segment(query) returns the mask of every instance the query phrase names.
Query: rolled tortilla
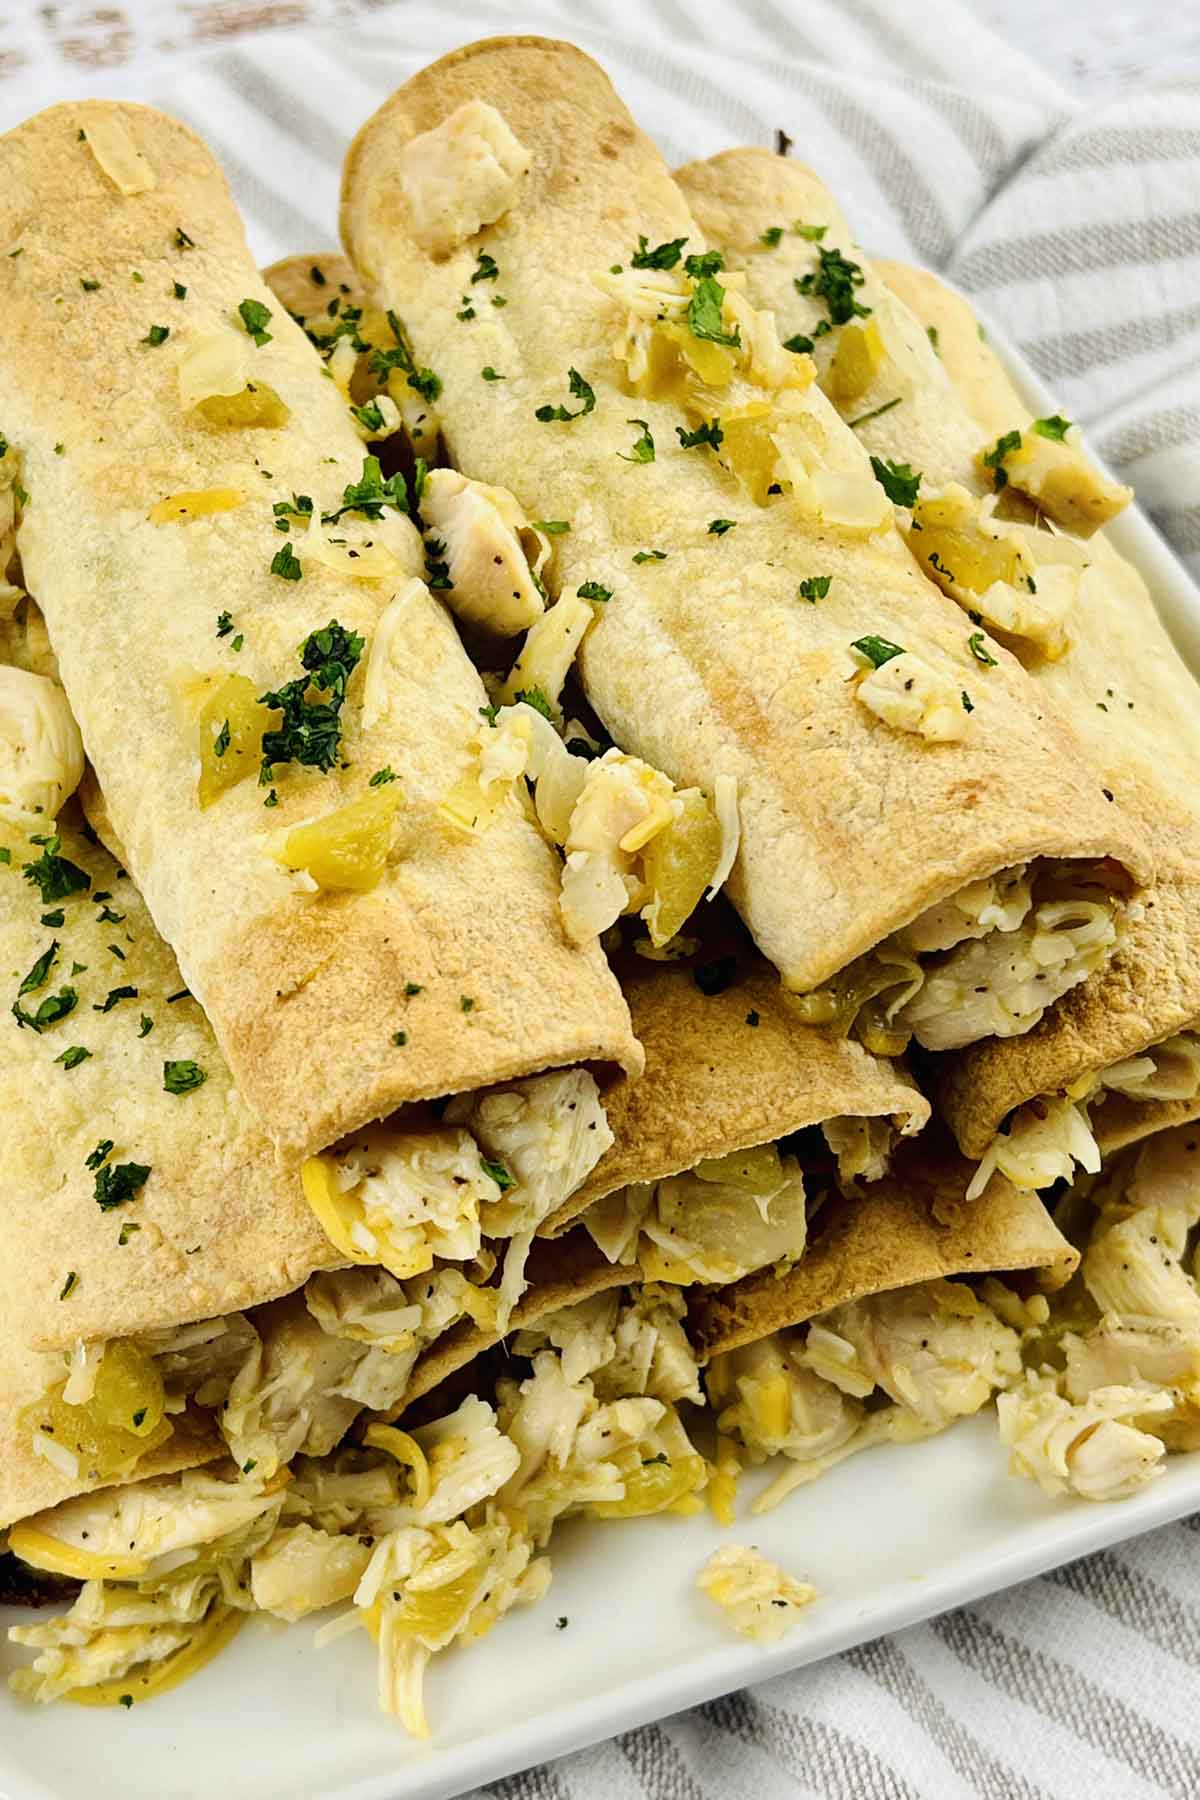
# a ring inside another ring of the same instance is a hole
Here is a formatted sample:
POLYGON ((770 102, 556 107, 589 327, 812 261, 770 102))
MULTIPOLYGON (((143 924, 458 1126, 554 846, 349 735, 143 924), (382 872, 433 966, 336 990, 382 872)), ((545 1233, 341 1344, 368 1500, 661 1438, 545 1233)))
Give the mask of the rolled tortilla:
MULTIPOLYGON (((1136 821, 1153 846, 1159 880, 1108 966, 1063 998, 1026 1036, 977 1044, 938 1064, 933 1091, 965 1154, 979 1157, 1014 1109, 1039 1097, 1084 1092, 1105 1071, 1200 1028, 1200 737, 1196 682, 1173 647, 1139 574, 1099 531, 1086 540, 1087 581, 1065 622, 1066 650, 1053 658, 1012 638, 1032 674, 1083 743, 1107 793, 1136 821)), ((793 220, 824 231, 822 244, 859 263, 864 280, 857 293, 882 324, 889 352, 873 385, 854 404, 868 410, 897 385, 903 400, 859 429, 872 451, 910 463, 933 486, 954 482, 978 494, 985 488, 977 451, 1028 420, 1028 410, 990 347, 968 303, 926 271, 866 262, 834 198, 809 169, 759 150, 735 150, 680 170, 678 178, 707 233, 748 253, 749 292, 757 304, 776 309, 783 333, 810 326, 812 301, 797 294, 791 279, 812 248, 789 234, 793 220), (781 243, 768 247, 761 239, 775 222, 785 226, 781 243)), ((1189 1096, 1155 1099, 1100 1088, 1090 1109, 1090 1124, 1101 1152, 1200 1113, 1200 1081, 1189 1096)), ((832 386, 830 349, 822 348, 824 379, 832 386)))
POLYGON ((1045 1286, 1063 1286, 1078 1265, 1079 1254, 1059 1231, 1037 1197, 996 1178, 977 1202, 963 1204, 970 1168, 943 1145, 927 1139, 907 1150, 893 1172, 856 1201, 831 1200, 823 1210, 806 1257, 782 1278, 764 1271, 715 1294, 699 1294, 691 1310, 690 1333, 703 1360, 750 1343, 779 1330, 797 1326, 848 1302, 952 1276, 1036 1270, 1045 1286))
MULTIPOLYGON (((74 1478, 33 1450, 30 1434, 19 1425, 23 1409, 35 1403, 49 1385, 61 1378, 61 1360, 27 1349, 6 1330, 0 1346, 0 1530, 25 1517, 83 1493, 116 1483, 93 1481, 85 1469, 74 1478)), ((150 1452, 138 1464, 138 1478, 162 1475, 198 1466, 222 1456, 226 1449, 210 1421, 197 1414, 182 1415, 169 1442, 150 1452)))
POLYGON ((437 812, 445 791, 461 775, 486 696, 444 611, 420 582, 421 549, 413 526, 396 510, 320 528, 356 540, 349 568, 372 546, 380 574, 364 580, 318 561, 317 522, 363 474, 365 448, 333 381, 256 274, 222 176, 208 152, 183 126, 146 108, 85 102, 46 111, 0 141, 0 236, 22 254, 3 258, 4 347, 0 353, 0 419, 20 470, 17 545, 131 872, 213 1026, 238 1086, 285 1158, 294 1161, 397 1106, 576 1061, 640 1065, 623 1001, 597 947, 572 948, 558 923, 556 858, 527 813, 511 807, 486 836, 456 831, 437 812), (297 647, 332 618, 366 640, 341 716, 340 764, 327 773, 277 761, 271 787, 256 785, 257 738, 248 745, 246 775, 205 809, 198 804, 196 690, 233 674, 248 678, 256 697, 301 676, 297 647), (364 802, 394 834, 382 877, 370 892, 320 891, 282 865, 293 828, 364 802), (251 394, 266 382, 290 415, 280 428, 214 426, 182 404, 181 360, 209 340, 242 353, 251 394), (275 514, 299 494, 311 499, 314 514, 275 514), (152 523, 151 512, 165 500, 175 522, 152 523), (396 781, 373 790, 369 777, 389 770, 396 781))
POLYGON ((856 1042, 798 1023, 768 964, 748 950, 738 957, 736 977, 716 993, 703 992, 691 968, 630 958, 620 965, 622 984, 647 1058, 646 1075, 610 1101, 608 1116, 616 1141, 550 1225, 562 1229, 595 1202, 629 1184, 648 1184, 695 1168, 698 1163, 775 1141, 835 1118, 877 1120, 905 1138, 919 1131, 929 1118, 929 1105, 902 1064, 872 1055, 856 1042))
MULTIPOLYGON (((1113 857, 1143 875, 1148 866, 1136 833, 1104 798, 1066 730, 1042 714, 1028 678, 1003 655, 984 690, 956 611, 916 573, 894 530, 856 539, 814 524, 784 499, 758 507, 706 448, 677 448, 678 406, 630 394, 609 348, 625 317, 592 278, 628 261, 637 244, 687 237, 689 251, 704 248, 697 226, 656 151, 635 127, 601 71, 573 47, 549 41, 512 38, 466 47, 419 74, 362 129, 346 162, 342 214, 343 241, 375 300, 402 315, 419 361, 431 363, 445 384, 438 403, 448 448, 465 475, 514 486, 528 514, 571 524, 555 545, 560 588, 611 588, 580 649, 580 670, 589 697, 616 742, 684 783, 711 791, 718 775, 737 779, 741 848, 727 887, 758 943, 791 988, 810 990, 967 881, 1040 856, 1113 857), (937 745, 884 724, 856 699, 849 645, 864 634, 893 635, 969 694, 973 712, 961 741, 937 745), (497 191, 494 159, 458 155, 468 122, 482 118, 510 161, 497 191), (461 304, 485 254, 495 266, 499 308, 461 304), (567 400, 569 368, 577 373, 570 422, 539 422, 534 412, 567 400), (817 604, 798 599, 799 582, 828 574, 831 589, 817 604), (642 428, 654 438, 656 461, 627 460, 642 428), (632 560, 648 549, 667 559, 632 560)), ((827 408, 820 417, 833 467, 867 470, 860 450, 827 408)))

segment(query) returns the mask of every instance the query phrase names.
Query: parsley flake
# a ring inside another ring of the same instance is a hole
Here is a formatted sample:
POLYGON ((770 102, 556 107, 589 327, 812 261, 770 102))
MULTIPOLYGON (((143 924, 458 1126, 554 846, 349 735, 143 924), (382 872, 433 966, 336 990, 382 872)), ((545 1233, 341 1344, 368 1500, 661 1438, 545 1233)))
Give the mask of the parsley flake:
POLYGON ((151 325, 146 336, 140 342, 151 347, 157 347, 162 345, 170 335, 170 328, 156 324, 151 325))
POLYGON ((668 553, 660 550, 642 550, 635 553, 632 558, 633 563, 639 565, 649 561, 659 561, 667 559, 668 553))
POLYGON ((571 528, 569 522, 560 520, 537 520, 532 522, 531 529, 546 535, 555 536, 569 532, 571 528))
POLYGON ((394 1046, 399 1047, 405 1047, 408 1040, 406 1031, 399 1030, 392 1034, 391 1041, 394 1046))
POLYGON ((563 405, 553 406, 548 403, 537 408, 534 416, 540 422, 571 422, 592 412, 596 403, 594 391, 588 382, 573 367, 568 370, 568 383, 570 395, 582 401, 579 411, 573 412, 563 405))
MULTIPOLYGON (((819 268, 793 280, 796 291, 802 295, 823 299, 832 325, 842 325, 857 317, 869 316, 872 309, 855 299, 855 290, 863 285, 866 277, 861 266, 849 260, 836 248, 819 247, 819 268)), ((797 227, 798 234, 818 243, 827 228, 797 227)))
POLYGON ((969 650, 976 661, 985 667, 993 667, 998 666, 997 660, 987 648, 983 631, 977 631, 969 634, 967 642, 969 650))
POLYGON ((148 1035, 153 1028, 154 1020, 148 1015, 142 1014, 140 1018, 138 1037, 143 1038, 148 1035))
POLYGON ((195 248, 195 242, 182 227, 176 226, 174 236, 175 246, 182 251, 190 250, 195 248))
POLYGON ((233 630, 233 621, 229 610, 223 610, 218 616, 216 635, 219 639, 229 635, 233 630))
POLYGON ((493 382, 505 380, 506 376, 498 372, 490 365, 485 365, 481 371, 481 375, 482 379, 489 382, 493 382))
POLYGON ((485 1158, 481 1158, 481 1166, 485 1172, 496 1184, 503 1194, 516 1185, 515 1179, 503 1163, 485 1158))
POLYGON ((740 331, 736 326, 732 332, 725 331, 722 311, 726 290, 710 275, 705 275, 697 283, 688 306, 687 316, 689 328, 695 337, 733 348, 741 347, 740 331))
POLYGON ((175 280, 172 287, 173 297, 178 300, 182 300, 186 299, 188 291, 186 286, 175 280))
POLYGON ((91 877, 86 871, 60 854, 61 840, 57 834, 49 837, 36 837, 30 840, 43 846, 39 860, 23 865, 23 877, 38 888, 43 905, 48 905, 91 887, 91 877))
POLYGON ((884 415, 902 403, 902 396, 897 396, 864 415, 848 422, 851 429, 855 429, 884 415))
POLYGON ((852 646, 875 668, 879 668, 895 657, 906 653, 905 648, 877 635, 868 635, 853 641, 852 646))
POLYGON ((460 996, 460 1010, 464 1013, 469 1013, 474 1010, 476 1003, 474 998, 465 994, 460 996))
POLYGON ((870 459, 875 478, 883 488, 889 500, 895 505, 911 508, 916 502, 921 480, 921 472, 914 472, 908 463, 892 462, 872 455, 870 459))
POLYGON ((131 1162, 103 1167, 96 1172, 93 1197, 102 1211, 109 1211, 133 1199, 145 1184, 151 1172, 150 1166, 131 1162))
POLYGON ((270 573, 288 581, 299 581, 303 574, 303 567, 291 544, 287 543, 278 550, 273 557, 270 566, 270 573))
POLYGON ((644 419, 632 418, 625 422, 640 427, 641 435, 632 445, 630 451, 617 453, 622 459, 641 464, 654 462, 656 454, 654 440, 648 423, 644 419))
POLYGON ((80 277, 80 287, 85 292, 91 292, 98 291, 101 286, 99 279, 80 277))
POLYGON ((110 1139, 102 1139, 97 1144, 93 1151, 86 1156, 84 1167, 93 1172, 103 1165, 114 1147, 114 1141, 110 1139))
POLYGON ((783 226, 772 226, 765 229, 760 236, 760 241, 765 247, 774 248, 778 246, 783 236, 783 226))
POLYGON ((206 1082, 207 1074, 194 1060, 186 1059, 164 1060, 163 1069, 163 1090, 173 1095, 183 1095, 194 1091, 206 1082))
POLYGON ((546 694, 542 688, 535 686, 529 689, 523 689, 517 690, 514 696, 514 704, 526 703, 548 720, 553 721, 553 712, 546 694))
POLYGON ((272 340, 272 334, 265 329, 272 317, 271 309, 260 301, 248 297, 240 302, 237 309, 238 315, 244 329, 253 340, 256 346, 260 348, 272 340))
POLYGON ((124 1000, 139 997, 139 990, 136 986, 125 985, 110 990, 103 1003, 97 1003, 93 1005, 93 1010, 102 1013, 108 1013, 124 1000))
POLYGON ((78 1278, 76 1271, 71 1271, 67 1274, 62 1288, 58 1297, 60 1301, 65 1300, 69 1296, 76 1286, 78 1278))
POLYGON ((392 783, 398 779, 395 773, 388 765, 376 771, 370 776, 368 785, 373 788, 392 783))
POLYGON ((477 265, 469 280, 472 285, 480 282, 494 281, 498 278, 499 270, 498 265, 490 254, 485 251, 479 251, 477 255, 477 265))
POLYGON ((1006 457, 1022 446, 1022 437, 1019 430, 1013 430, 999 437, 992 449, 983 455, 983 465, 993 471, 994 489, 999 493, 1008 483, 1008 474, 1004 465, 1006 457))
POLYGON ((64 1069, 69 1071, 91 1057, 91 1051, 82 1045, 75 1045, 70 1047, 53 1060, 63 1065, 64 1069))
POLYGON ((682 427, 676 427, 676 434, 679 439, 681 447, 685 449, 708 445, 715 450, 719 448, 724 439, 724 435, 719 418, 714 418, 689 432, 682 427))
POLYGON ((292 761, 327 772, 334 766, 341 737, 340 715, 349 679, 364 653, 364 639, 331 619, 328 626, 311 634, 301 648, 300 659, 305 673, 278 690, 259 695, 260 703, 284 714, 279 726, 263 733, 260 785, 269 785, 274 764, 292 761), (310 698, 310 687, 326 694, 326 699, 310 698))
POLYGON ((718 518, 710 521, 707 527, 707 534, 720 536, 725 534, 736 527, 737 522, 729 519, 718 518))
POLYGON ((797 591, 798 599, 813 603, 820 599, 824 599, 829 593, 832 577, 827 575, 801 579, 797 591))
POLYGON ((587 600, 603 603, 611 599, 614 591, 595 580, 588 580, 581 584, 577 589, 578 596, 587 600))
POLYGON ((1072 421, 1056 414, 1046 418, 1035 419, 1032 424, 1032 430, 1039 435, 1053 441, 1064 441, 1068 431, 1072 429, 1072 421))
POLYGON ((650 250, 646 235, 639 234, 638 248, 630 258, 631 267, 637 269, 648 269, 669 270, 677 266, 687 237, 667 241, 650 250))

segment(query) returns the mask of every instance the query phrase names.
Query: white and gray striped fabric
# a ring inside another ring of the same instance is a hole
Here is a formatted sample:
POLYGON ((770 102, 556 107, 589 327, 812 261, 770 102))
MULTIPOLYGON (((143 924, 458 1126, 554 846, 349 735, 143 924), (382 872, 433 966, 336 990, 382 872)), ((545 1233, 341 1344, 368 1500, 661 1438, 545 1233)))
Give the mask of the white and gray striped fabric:
MULTIPOLYGON (((192 0, 192 5, 54 6, 0 19, 0 128, 55 99, 98 93, 154 101, 194 124, 225 163, 261 260, 334 244, 339 159, 354 128, 415 67, 456 44, 497 31, 532 30, 570 37, 603 60, 633 109, 674 162, 786 131, 841 197, 865 244, 941 267, 999 320, 1147 506, 1174 547, 1200 575, 1200 63, 1086 104, 952 0, 906 9, 884 0, 552 0, 531 11, 499 2, 442 7, 349 0, 300 0, 240 8, 236 0, 192 0), (248 25, 298 18, 337 29, 243 35, 248 25)), ((1195 1518, 940 1619, 490 1788, 495 1800, 955 1800, 1063 1800, 1200 1796, 1200 1546, 1195 1518)))

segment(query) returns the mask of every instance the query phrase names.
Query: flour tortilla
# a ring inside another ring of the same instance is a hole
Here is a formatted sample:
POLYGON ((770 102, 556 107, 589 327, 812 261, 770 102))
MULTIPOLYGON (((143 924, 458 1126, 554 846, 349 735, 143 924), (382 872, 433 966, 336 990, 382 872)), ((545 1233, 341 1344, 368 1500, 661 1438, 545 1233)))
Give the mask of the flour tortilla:
MULTIPOLYGON (((1056 1091, 1200 1022, 1200 691, 1166 634, 1143 580, 1101 532, 1088 539, 1088 553, 1099 575, 1069 622, 1071 646, 1059 661, 1032 660, 1030 673, 1081 742, 1106 791, 1151 842, 1159 880, 1107 967, 1058 1002, 1032 1031, 1014 1039, 989 1039, 936 1063, 933 1091, 965 1154, 979 1156, 1010 1111, 1035 1096, 1056 1091)), ((796 219, 826 229, 821 246, 838 249, 863 269, 858 298, 901 336, 914 376, 902 404, 861 425, 858 434, 873 453, 912 464, 932 487, 953 481, 982 492, 976 452, 1028 418, 1028 409, 983 336, 970 306, 928 272, 867 261, 834 197, 809 168, 761 150, 738 149, 686 167, 677 176, 705 230, 745 265, 752 301, 775 311, 782 335, 812 328, 812 300, 795 293, 794 268, 812 261, 809 245, 795 239, 799 254, 790 253, 787 226, 796 219), (780 246, 764 247, 760 234, 776 221, 786 225, 780 246)), ((1104 1150, 1179 1119, 1182 1103, 1125 1102, 1113 1095, 1093 1109, 1093 1127, 1104 1150)), ((1184 1117, 1200 1112, 1200 1099, 1183 1105, 1184 1117)))
POLYGON ((819 1211, 809 1247, 801 1261, 782 1277, 765 1270, 721 1290, 695 1296, 689 1328, 702 1360, 808 1321, 836 1306, 875 1294, 951 1275, 1036 1271, 1045 1287, 1063 1286, 1078 1265, 1079 1254, 1058 1230, 1035 1194, 1019 1191, 1001 1177, 994 1178, 983 1196, 968 1204, 963 1198, 972 1170, 944 1144, 924 1140, 905 1153, 892 1173, 855 1200, 831 1199, 819 1211))
POLYGON ((402 573, 389 581, 356 580, 307 561, 299 524, 287 538, 302 566, 299 580, 281 579, 270 567, 283 542, 271 507, 300 492, 328 511, 361 476, 366 448, 316 353, 256 274, 221 171, 187 128, 146 107, 84 101, 51 108, 0 139, 0 237, 23 254, 0 259, 0 414, 29 496, 16 532, 27 585, 42 607, 63 680, 131 872, 211 1022, 238 1087, 283 1157, 293 1163, 398 1106, 577 1061, 640 1068, 626 1009, 598 946, 571 947, 558 918, 558 860, 528 811, 509 810, 478 837, 456 830, 438 812, 443 796, 465 772, 485 693, 444 608, 420 585, 409 592, 387 666, 384 717, 362 725, 363 666, 353 676, 343 717, 343 763, 327 774, 280 764, 275 809, 250 777, 203 811, 196 800, 197 728, 185 691, 197 674, 244 674, 264 693, 299 675, 297 645, 334 617, 372 643, 388 602, 425 565, 417 531, 398 513, 379 524, 402 573), (402 803, 386 876, 371 893, 306 894, 270 854, 278 833, 365 796, 373 770, 393 769, 402 803), (180 352, 221 330, 244 340, 251 374, 275 388, 292 412, 281 430, 218 430, 183 412, 176 378, 180 352), (86 136, 117 127, 148 160, 156 185, 126 197, 102 169, 86 136), (236 509, 183 524, 152 525, 148 512, 163 497, 219 487, 244 495, 236 509), (245 300, 270 308, 270 341, 255 349, 238 318, 245 300), (221 612, 231 613, 244 648, 216 635, 221 612))
POLYGON ((440 60, 402 88, 359 133, 344 168, 342 239, 374 302, 399 312, 419 363, 431 365, 445 384, 437 405, 450 457, 467 475, 511 486, 530 517, 568 519, 572 530, 556 540, 553 584, 567 591, 595 579, 614 591, 583 643, 578 662, 587 695, 616 742, 684 784, 711 790, 719 773, 737 778, 742 844, 727 891, 788 986, 808 990, 969 880, 1041 855, 1091 858, 1108 853, 1141 875, 1150 867, 1138 838, 1081 763, 1071 735, 1045 712, 1027 675, 1006 656, 982 688, 957 608, 920 575, 896 531, 864 541, 815 532, 786 501, 758 508, 708 452, 677 448, 678 407, 626 393, 610 348, 624 320, 591 276, 627 259, 643 232, 651 244, 685 235, 696 251, 703 239, 656 149, 636 128, 599 67, 567 43, 517 38, 477 43, 440 60), (470 100, 494 105, 532 157, 532 168, 501 220, 435 261, 416 237, 401 178, 403 147, 470 100), (965 740, 940 747, 883 725, 854 698, 848 643, 878 631, 960 674, 976 705, 965 740), (504 308, 484 307, 468 329, 455 318, 481 250, 496 260, 504 308), (537 405, 566 397, 568 367, 593 386, 596 410, 567 424, 538 423, 537 405), (658 450, 653 465, 622 461, 636 432, 629 415, 647 419, 658 450), (797 603, 798 582, 817 573, 834 577, 820 605, 797 603), (706 527, 714 517, 735 520, 736 529, 715 537, 706 527), (666 550, 667 561, 632 562, 646 547, 666 550), (489 364, 505 379, 481 381, 489 364))

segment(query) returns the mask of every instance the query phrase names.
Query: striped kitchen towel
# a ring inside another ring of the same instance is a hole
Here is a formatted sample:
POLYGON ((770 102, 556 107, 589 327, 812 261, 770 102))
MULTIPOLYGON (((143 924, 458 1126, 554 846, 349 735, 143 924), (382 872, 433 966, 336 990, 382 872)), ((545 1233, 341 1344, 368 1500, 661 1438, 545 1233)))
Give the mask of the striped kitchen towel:
MULTIPOLYGON (((1200 576, 1200 68, 1172 71, 1107 101, 1083 104, 1029 58, 990 35, 954 0, 905 9, 883 0, 587 0, 542 0, 536 11, 485 0, 445 7, 363 0, 214 0, 134 5, 62 4, 0 19, 0 128, 57 99, 97 93, 153 101, 195 125, 224 161, 261 260, 334 244, 339 160, 356 125, 412 70, 453 45, 497 31, 532 30, 570 37, 598 57, 673 162, 785 132, 839 195, 865 244, 940 267, 1001 324, 1140 497, 1174 547, 1200 576)), ((956 1800, 967 1794, 990 1800, 1193 1800, 1200 1792, 1200 1543, 1194 1518, 965 1609, 491 1787, 494 1800, 956 1800)))

